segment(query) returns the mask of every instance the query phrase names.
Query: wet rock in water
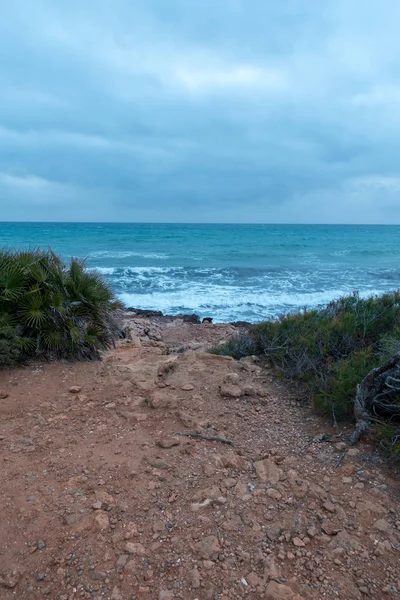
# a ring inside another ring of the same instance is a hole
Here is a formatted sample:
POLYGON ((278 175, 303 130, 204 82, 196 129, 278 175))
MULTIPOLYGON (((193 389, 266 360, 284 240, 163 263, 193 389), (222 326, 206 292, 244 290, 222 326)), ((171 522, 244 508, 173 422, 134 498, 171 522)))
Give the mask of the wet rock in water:
POLYGON ((213 320, 214 319, 210 317, 206 317, 202 319, 202 322, 203 324, 206 323, 212 324, 213 320))

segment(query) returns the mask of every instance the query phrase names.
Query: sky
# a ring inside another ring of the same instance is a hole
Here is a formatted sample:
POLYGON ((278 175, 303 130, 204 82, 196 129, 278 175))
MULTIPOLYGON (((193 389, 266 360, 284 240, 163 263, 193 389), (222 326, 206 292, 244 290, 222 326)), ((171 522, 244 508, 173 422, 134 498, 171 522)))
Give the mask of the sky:
POLYGON ((1 2, 0 39, 0 221, 266 222, 283 223, 400 223, 400 2, 396 0, 281 0, 67 0, 17 0, 1 2))

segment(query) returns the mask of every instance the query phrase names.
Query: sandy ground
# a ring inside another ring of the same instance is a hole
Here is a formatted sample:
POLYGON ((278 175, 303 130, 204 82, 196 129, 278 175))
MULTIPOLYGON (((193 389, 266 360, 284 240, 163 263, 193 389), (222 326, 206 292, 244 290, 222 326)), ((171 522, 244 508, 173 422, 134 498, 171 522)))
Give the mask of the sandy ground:
POLYGON ((197 325, 132 318, 128 327, 132 339, 124 341, 100 362, 38 365, 0 373, 0 456, 1 474, 0 505, 0 600, 48 599, 69 600, 80 598, 123 600, 230 600, 245 598, 274 600, 400 598, 400 546, 399 483, 373 449, 361 446, 350 450, 344 441, 348 432, 334 429, 293 398, 253 358, 237 361, 204 353, 205 348, 231 335, 234 329, 225 325, 197 325), (219 440, 180 436, 177 432, 202 434, 219 440))

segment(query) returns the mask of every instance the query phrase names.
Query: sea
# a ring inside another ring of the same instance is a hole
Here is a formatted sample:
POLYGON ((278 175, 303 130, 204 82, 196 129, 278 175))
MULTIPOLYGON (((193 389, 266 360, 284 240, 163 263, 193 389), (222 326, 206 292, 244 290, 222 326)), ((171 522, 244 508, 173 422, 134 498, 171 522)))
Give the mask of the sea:
POLYGON ((320 307, 341 296, 356 291, 366 296, 400 288, 400 226, 310 225, 139 224, 125 223, 9 223, 0 223, 0 247, 25 248, 50 247, 67 261, 72 256, 86 259, 87 268, 96 270, 111 284, 117 296, 129 307, 159 310, 168 315, 196 313, 201 317, 211 317, 217 322, 247 321, 256 322, 308 307, 320 307))

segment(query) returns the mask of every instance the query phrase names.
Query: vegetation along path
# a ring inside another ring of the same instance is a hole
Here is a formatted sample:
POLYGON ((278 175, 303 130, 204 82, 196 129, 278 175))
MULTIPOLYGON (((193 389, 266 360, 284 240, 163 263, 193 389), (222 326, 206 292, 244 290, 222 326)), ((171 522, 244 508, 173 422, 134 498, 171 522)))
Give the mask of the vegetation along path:
POLYGON ((0 372, 0 449, 1 453, 0 522, 0 600, 30 599, 193 600, 264 599, 268 600, 398 598, 400 587, 400 518, 398 510, 398 481, 391 479, 378 455, 361 445, 350 449, 344 441, 351 430, 330 429, 314 412, 295 401, 252 356, 237 360, 204 352, 206 347, 230 336, 233 327, 131 318, 128 328, 131 336, 100 362, 78 363, 54 363, 0 372), (183 436, 175 433, 200 433, 203 437, 183 436))

